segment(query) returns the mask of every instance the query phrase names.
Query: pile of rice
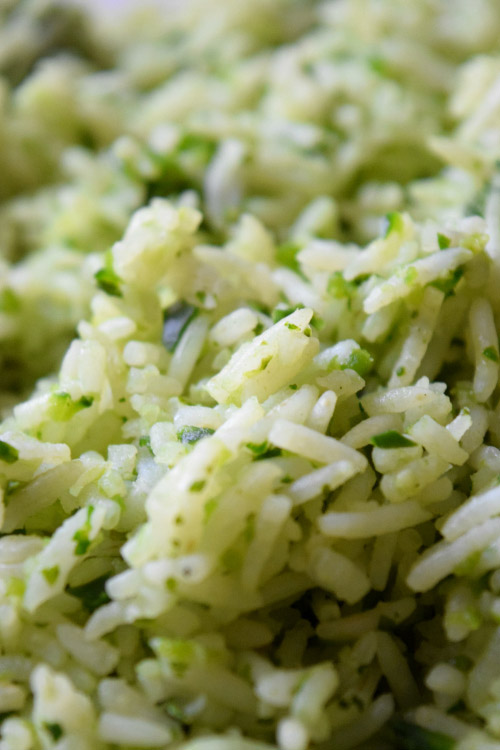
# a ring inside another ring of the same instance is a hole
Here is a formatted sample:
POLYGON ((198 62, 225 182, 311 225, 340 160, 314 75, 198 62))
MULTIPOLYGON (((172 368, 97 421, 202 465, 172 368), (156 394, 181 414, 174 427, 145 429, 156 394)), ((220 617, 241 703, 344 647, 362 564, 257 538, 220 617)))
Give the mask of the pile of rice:
POLYGON ((48 0, 1 0, 0 5, 0 458, 0 750, 273 750, 500 750, 500 252, 500 4, 495 0, 330 0, 201 0, 153 6, 132 3, 131 12, 92 17, 48 0))

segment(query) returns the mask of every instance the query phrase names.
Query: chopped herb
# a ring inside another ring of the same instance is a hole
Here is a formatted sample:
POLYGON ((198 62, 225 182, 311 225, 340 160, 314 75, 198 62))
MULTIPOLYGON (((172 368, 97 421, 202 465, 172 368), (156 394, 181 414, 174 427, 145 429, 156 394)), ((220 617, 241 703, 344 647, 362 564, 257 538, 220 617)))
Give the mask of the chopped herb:
POLYGON ((204 509, 204 523, 207 523, 210 518, 216 509, 218 505, 217 499, 213 498, 205 502, 204 509))
POLYGON ((104 587, 108 577, 102 576, 80 586, 74 587, 68 587, 67 591, 70 595, 74 596, 80 600, 84 609, 91 613, 100 607, 108 603, 110 599, 107 594, 104 587))
POLYGON ((257 444, 249 443, 245 446, 254 454, 256 460, 261 460, 276 457, 281 455, 282 453, 281 449, 274 447, 270 447, 268 442, 264 441, 263 443, 257 444))
POLYGON ((484 357, 496 363, 500 362, 499 361, 499 357, 498 352, 496 348, 492 346, 485 348, 482 353, 484 357))
POLYGON ((166 660, 173 673, 178 677, 182 677, 185 673, 194 659, 196 654, 195 646, 191 641, 180 639, 168 639, 164 638, 158 646, 158 651, 161 658, 166 660))
POLYGON ((280 303, 277 307, 272 310, 271 317, 274 323, 276 323, 288 316, 294 312, 299 309, 303 309, 305 305, 299 304, 293 307, 287 306, 280 303))
POLYGON ((296 390, 298 389, 298 385, 296 384, 290 384, 289 387, 290 389, 295 391, 296 390))
POLYGON ((118 275, 110 268, 103 268, 95 273, 94 277, 97 283, 98 288, 100 289, 110 296, 120 297, 124 296, 120 288, 122 281, 118 275))
POLYGON ((75 547, 75 555, 80 556, 86 554, 91 543, 89 539, 89 534, 91 530, 91 518, 93 511, 93 506, 88 506, 87 511, 87 519, 81 529, 77 530, 73 536, 73 540, 77 543, 75 547))
POLYGON ((195 443, 201 439, 208 436, 212 435, 214 432, 214 430, 210 428, 202 428, 194 426, 183 426, 177 433, 177 437, 181 442, 182 444, 186 444, 190 445, 195 443))
POLYGON ((384 237, 385 235, 386 239, 391 233, 396 232, 402 232, 404 225, 404 220, 402 214, 398 212, 391 212, 386 215, 387 226, 384 237))
POLYGON ((277 247, 277 261, 282 265, 286 266, 295 272, 300 274, 300 266, 296 256, 302 248, 300 245, 292 242, 286 242, 277 247))
POLYGON ((54 584, 58 577, 60 572, 59 566, 56 565, 50 568, 42 569, 42 573, 45 578, 50 585, 54 584))
POLYGON ((288 322, 284 325, 290 330, 300 330, 298 325, 293 324, 288 322))
POLYGON ((354 370, 362 377, 370 371, 373 365, 374 360, 368 351, 364 349, 359 348, 353 350, 349 355, 347 359, 341 362, 337 357, 333 357, 328 364, 328 370, 342 369, 340 370, 350 369, 354 370))
POLYGON ((450 247, 451 243, 451 239, 447 236, 443 234, 438 232, 437 234, 438 244, 440 249, 446 249, 450 247))
POLYGON ((139 438, 139 446, 148 448, 151 454, 153 453, 151 446, 151 442, 150 437, 149 435, 144 435, 139 438))
POLYGON ((396 374, 398 377, 402 377, 405 373, 406 372, 405 367, 402 366, 397 369, 396 374))
POLYGON ((162 337, 162 341, 166 349, 170 352, 174 351, 184 332, 188 325, 198 312, 197 308, 181 300, 172 305, 164 311, 164 321, 162 337))
POLYGON ((398 750, 453 750, 456 744, 454 739, 442 733, 429 730, 399 718, 395 718, 390 723, 398 742, 398 750))
POLYGON ((438 289, 444 293, 446 298, 453 293, 456 286, 462 277, 464 273, 464 268, 457 268, 445 277, 441 279, 437 279, 430 283, 430 285, 438 289))
POLYGON ((281 479, 281 483, 285 484, 289 484, 293 482, 295 480, 290 475, 286 475, 281 479))
POLYGON ((418 277, 418 273, 417 269, 413 266, 410 265, 410 266, 405 269, 404 276, 404 280, 406 284, 412 284, 418 277))
POLYGON ((450 664, 455 667, 462 672, 467 672, 473 667, 473 662, 470 658, 463 654, 460 654, 450 660, 450 664))
POLYGON ((194 492, 198 492, 203 490, 206 484, 206 480, 198 480, 191 484, 190 489, 190 491, 194 492))
POLYGON ((374 436, 369 440, 373 445, 380 448, 389 449, 402 448, 415 446, 416 443, 395 430, 390 430, 374 436))
POLYGON ((340 271, 338 271, 333 273, 328 282, 327 289, 328 294, 335 299, 343 299, 345 298, 350 299, 357 289, 356 283, 350 281, 346 281, 340 271))
POLYGON ((170 577, 166 579, 165 585, 168 591, 172 593, 176 591, 178 584, 177 580, 174 578, 170 577))
POLYGON ((198 291, 194 294, 197 299, 201 304, 205 304, 207 296, 206 292, 202 291, 198 291))
POLYGON ((63 734, 63 730, 60 724, 56 723, 51 723, 45 722, 44 725, 45 729, 50 733, 54 741, 58 741, 63 734))
POLYGON ((50 396, 49 401, 48 416, 55 421, 67 421, 72 418, 75 414, 83 409, 91 406, 94 400, 92 397, 82 396, 79 400, 75 401, 71 398, 70 394, 65 392, 56 392, 50 396))
POLYGON ((19 451, 15 447, 4 441, 0 440, 0 461, 7 463, 13 463, 18 460, 19 456, 19 451))

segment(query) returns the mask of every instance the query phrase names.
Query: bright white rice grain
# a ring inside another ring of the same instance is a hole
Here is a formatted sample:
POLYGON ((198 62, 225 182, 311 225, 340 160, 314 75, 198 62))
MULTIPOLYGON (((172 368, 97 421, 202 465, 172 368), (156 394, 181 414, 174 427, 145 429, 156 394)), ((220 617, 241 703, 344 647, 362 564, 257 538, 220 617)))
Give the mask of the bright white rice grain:
POLYGON ((347 557, 331 549, 324 548, 317 548, 311 553, 308 568, 308 572, 316 583, 334 594, 340 599, 352 604, 360 600, 370 589, 369 579, 361 569, 347 557))
POLYGON ((291 717, 287 717, 279 721, 277 729, 277 741, 280 750, 307 750, 309 743, 309 735, 303 723, 296 719, 291 717))
POLYGON ((487 400, 497 385, 499 370, 499 358, 498 335, 496 329, 491 306, 487 300, 482 298, 477 298, 471 305, 469 316, 471 335, 475 357, 475 370, 473 386, 475 396, 480 403, 487 400))
POLYGON ((221 347, 229 347, 235 344, 254 329, 257 325, 259 320, 255 312, 249 308, 241 308, 235 310, 223 318, 211 329, 209 338, 221 347))
POLYGON ((471 251, 464 248, 449 248, 415 261, 403 267, 395 274, 372 290, 364 302, 364 311, 369 314, 374 312, 399 299, 406 297, 417 288, 445 275, 472 259, 473 255, 471 251))
POLYGON ((354 722, 333 732, 329 739, 330 746, 336 750, 351 750, 357 747, 374 735, 383 727, 393 714, 394 710, 394 700, 391 694, 384 694, 375 699, 354 722))
POLYGON ((327 430, 330 422, 333 416, 337 400, 337 396, 335 392, 331 390, 327 390, 319 398, 313 408, 306 422, 306 426, 324 434, 327 430))
POLYGON ((496 486, 491 489, 481 494, 477 495, 471 497, 465 502, 447 519, 441 529, 441 533, 448 541, 452 541, 475 527, 500 514, 500 486, 496 486))
POLYGON ((500 533, 500 519, 496 518, 472 527, 461 536, 451 542, 443 541, 430 548, 413 566, 407 578, 408 585, 415 591, 427 591, 452 572, 461 563, 471 555, 484 549, 497 538, 500 533))
POLYGON ((424 488, 438 479, 447 471, 451 468, 451 465, 437 455, 427 455, 413 461, 398 471, 392 474, 385 474, 382 479, 380 484, 382 492, 386 498, 395 503, 398 503, 421 492, 424 488))
POLYGON ((57 637, 62 646, 79 662, 84 666, 99 676, 103 676, 110 673, 117 665, 120 655, 117 649, 104 641, 99 641, 95 640, 90 643, 85 637, 85 632, 77 626, 69 624, 61 624, 56 627, 57 637))
POLYGON ((417 525, 431 518, 431 514, 415 502, 410 500, 399 504, 381 506, 368 511, 350 512, 329 512, 319 517, 317 523, 321 532, 327 536, 350 539, 368 538, 394 532, 417 525))
POLYGON ((168 377, 180 384, 182 388, 185 386, 190 376, 200 354, 207 335, 209 323, 206 315, 199 315, 190 323, 177 345, 168 369, 168 377))
POLYGON ((434 331, 444 296, 443 292, 429 286, 424 291, 421 305, 417 317, 412 321, 400 354, 394 365, 392 374, 387 384, 391 387, 410 385, 413 381, 424 356, 434 331))
POLYGON ((295 453, 315 462, 328 464, 338 461, 348 461, 361 472, 367 465, 366 457, 332 437, 322 435, 317 432, 302 425, 298 425, 283 419, 275 422, 269 434, 269 439, 271 443, 285 450, 295 453))
POLYGON ((295 506, 303 503, 320 495, 325 491, 332 491, 347 481, 359 471, 355 465, 348 461, 338 461, 301 477, 290 484, 287 490, 289 496, 295 506))
POLYGON ((105 712, 100 716, 98 726, 98 734, 100 739, 105 742, 122 745, 126 747, 163 747, 172 741, 172 731, 165 725, 142 718, 126 716, 119 714, 105 712))

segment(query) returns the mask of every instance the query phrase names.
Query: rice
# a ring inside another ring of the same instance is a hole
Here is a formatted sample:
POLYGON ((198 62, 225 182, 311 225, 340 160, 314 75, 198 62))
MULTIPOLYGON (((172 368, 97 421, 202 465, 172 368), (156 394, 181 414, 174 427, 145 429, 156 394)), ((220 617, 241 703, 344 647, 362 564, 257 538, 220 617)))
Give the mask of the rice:
POLYGON ((176 750, 493 750, 500 747, 500 454, 498 258, 499 56, 500 11, 495 0, 422 3, 272 0, 245 2, 127 3, 113 13, 31 0, 0 7, 0 167, 0 661, 0 750, 99 750, 155 747, 176 750))

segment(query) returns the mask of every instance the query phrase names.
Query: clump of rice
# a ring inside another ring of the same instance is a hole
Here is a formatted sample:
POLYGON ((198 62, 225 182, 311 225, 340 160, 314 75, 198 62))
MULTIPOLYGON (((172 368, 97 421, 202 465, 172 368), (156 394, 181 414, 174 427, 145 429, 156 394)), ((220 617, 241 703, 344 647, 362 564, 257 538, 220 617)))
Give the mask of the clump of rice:
POLYGON ((187 750, 415 750, 495 750, 500 747, 500 622, 499 215, 496 160, 500 155, 496 2, 457 5, 381 4, 268 2, 226 4, 189 2, 166 19, 152 9, 78 46, 72 29, 63 39, 85 62, 50 56, 58 46, 38 46, 43 5, 1 8, 2 33, 29 38, 39 66, 18 69, 14 43, 0 60, 12 106, 3 115, 9 138, 0 147, 2 165, 15 145, 23 154, 30 121, 33 171, 6 172, 0 227, 5 257, 0 266, 0 343, 4 420, 0 426, 0 750, 155 748, 187 750), (24 400, 12 385, 23 388, 54 369, 24 400), (451 134, 447 105, 458 125, 451 134), (441 172, 433 152, 449 164, 441 172))

